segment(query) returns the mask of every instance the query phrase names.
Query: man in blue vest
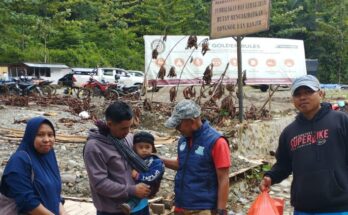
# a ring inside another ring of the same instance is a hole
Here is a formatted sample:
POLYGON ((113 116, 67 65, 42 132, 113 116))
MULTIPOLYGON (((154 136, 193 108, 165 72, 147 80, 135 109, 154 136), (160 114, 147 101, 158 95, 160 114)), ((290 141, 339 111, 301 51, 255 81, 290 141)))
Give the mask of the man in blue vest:
POLYGON ((193 100, 183 100, 176 105, 170 118, 166 121, 165 126, 169 128, 174 128, 180 132, 181 136, 178 143, 178 154, 177 159, 172 159, 162 158, 166 167, 177 171, 175 179, 175 214, 185 215, 194 214, 204 215, 215 214, 223 215, 227 214, 226 207, 229 189, 229 169, 231 164, 229 147, 228 142, 222 135, 209 125, 207 121, 201 119, 201 109, 193 100))

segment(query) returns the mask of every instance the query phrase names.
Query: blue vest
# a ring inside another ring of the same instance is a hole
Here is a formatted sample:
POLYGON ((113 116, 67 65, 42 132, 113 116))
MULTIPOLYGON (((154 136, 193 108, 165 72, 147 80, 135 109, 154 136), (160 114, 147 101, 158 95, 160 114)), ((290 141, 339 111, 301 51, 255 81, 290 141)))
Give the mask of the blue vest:
POLYGON ((192 135, 192 147, 190 148, 186 138, 182 136, 179 140, 178 145, 178 156, 179 168, 175 177, 175 203, 176 207, 193 210, 210 209, 216 209, 217 205, 218 184, 215 166, 211 154, 212 149, 217 139, 221 137, 222 135, 209 125, 208 121, 204 121, 202 127, 192 135))

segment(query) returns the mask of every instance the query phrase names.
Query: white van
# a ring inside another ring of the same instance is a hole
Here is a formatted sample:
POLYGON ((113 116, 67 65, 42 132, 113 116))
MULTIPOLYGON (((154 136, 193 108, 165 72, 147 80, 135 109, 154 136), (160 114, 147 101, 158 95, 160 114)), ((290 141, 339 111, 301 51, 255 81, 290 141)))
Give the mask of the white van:
POLYGON ((145 78, 141 77, 133 76, 126 71, 126 70, 119 68, 94 68, 96 69, 88 68, 72 68, 72 71, 76 80, 75 85, 77 86, 81 86, 85 83, 92 77, 97 80, 100 81, 104 81, 108 82, 113 83, 116 81, 115 77, 117 74, 120 78, 118 82, 121 85, 128 87, 136 85, 142 85, 143 83, 143 79, 145 78))

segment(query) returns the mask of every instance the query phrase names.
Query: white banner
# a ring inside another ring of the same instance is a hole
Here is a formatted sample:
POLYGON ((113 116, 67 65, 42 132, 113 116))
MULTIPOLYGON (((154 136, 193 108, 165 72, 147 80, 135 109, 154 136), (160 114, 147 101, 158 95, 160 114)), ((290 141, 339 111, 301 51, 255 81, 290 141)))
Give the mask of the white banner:
MULTIPOLYGON (((210 38, 207 36, 198 36, 198 49, 186 49, 188 36, 167 36, 167 41, 162 41, 162 36, 144 36, 145 46, 145 72, 150 85, 156 81, 158 86, 169 85, 176 85, 179 81, 183 85, 198 85, 202 83, 203 74, 207 66, 213 63, 213 81, 217 81, 225 69, 228 62, 230 63, 224 79, 224 83, 235 83, 237 78, 237 52, 236 41, 231 38, 209 40, 209 51, 203 56, 200 43, 205 39, 210 38), (166 70, 166 75, 164 80, 156 79, 160 68, 163 63, 166 70), (174 65, 177 77, 168 77, 169 70, 174 65), (157 59, 152 59, 152 52, 156 47, 159 53, 157 59)), ((306 69, 304 45, 302 40, 267 38, 253 38, 249 37, 242 40, 242 70, 246 70, 247 78, 247 84, 290 84, 294 78, 307 74, 306 69)))

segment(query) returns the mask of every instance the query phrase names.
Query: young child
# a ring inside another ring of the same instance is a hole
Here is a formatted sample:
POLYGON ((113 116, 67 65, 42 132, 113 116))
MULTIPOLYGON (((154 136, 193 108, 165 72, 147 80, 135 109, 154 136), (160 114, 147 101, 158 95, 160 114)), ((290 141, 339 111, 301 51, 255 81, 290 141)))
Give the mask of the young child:
MULTIPOLYGON (((135 170, 133 170, 132 175, 133 179, 138 183, 144 183, 150 186, 151 192, 149 198, 153 197, 158 191, 162 177, 164 173, 164 164, 161 159, 151 153, 157 153, 154 143, 154 136, 147 132, 139 132, 134 135, 133 142, 133 148, 136 153, 143 159, 149 168, 148 172, 141 172, 139 173, 135 170)), ((121 207, 124 213, 128 214, 137 206, 141 199, 133 197, 127 203, 123 203, 121 207)))

